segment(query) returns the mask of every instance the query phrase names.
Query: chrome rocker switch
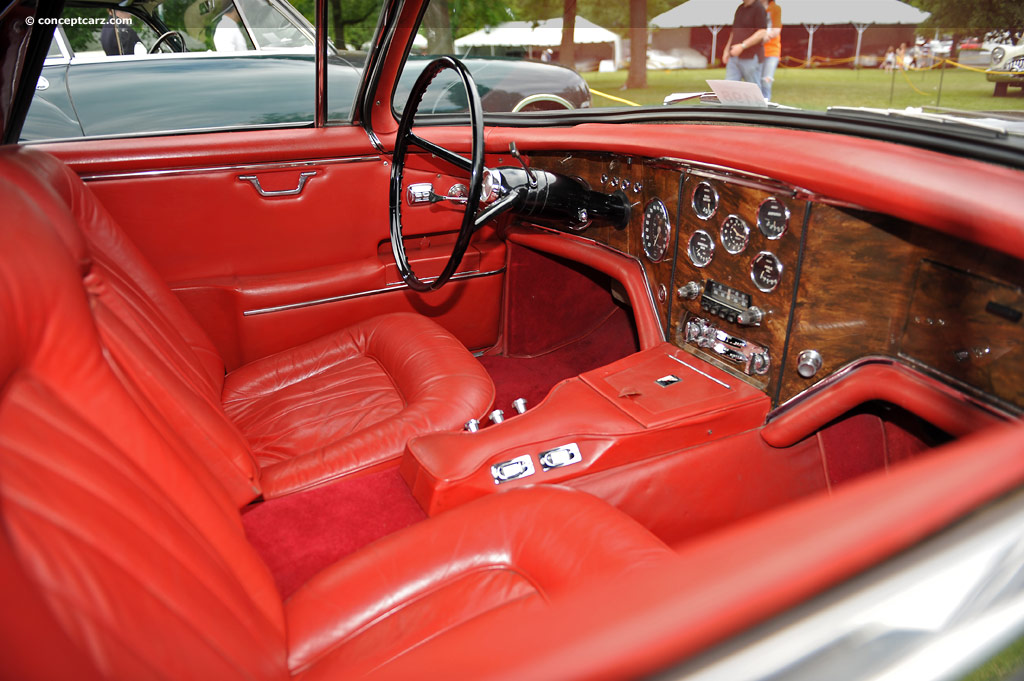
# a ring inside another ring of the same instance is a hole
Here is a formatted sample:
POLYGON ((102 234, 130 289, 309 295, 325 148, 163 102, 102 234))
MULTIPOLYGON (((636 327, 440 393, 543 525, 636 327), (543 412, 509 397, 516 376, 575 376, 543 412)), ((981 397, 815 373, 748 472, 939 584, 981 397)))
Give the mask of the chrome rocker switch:
POLYGON ((538 457, 543 471, 561 467, 579 462, 583 459, 577 443, 570 443, 540 453, 538 457))
POLYGON ((523 455, 513 459, 498 463, 491 466, 491 474, 496 485, 497 484, 527 477, 535 473, 535 469, 530 455, 523 455))

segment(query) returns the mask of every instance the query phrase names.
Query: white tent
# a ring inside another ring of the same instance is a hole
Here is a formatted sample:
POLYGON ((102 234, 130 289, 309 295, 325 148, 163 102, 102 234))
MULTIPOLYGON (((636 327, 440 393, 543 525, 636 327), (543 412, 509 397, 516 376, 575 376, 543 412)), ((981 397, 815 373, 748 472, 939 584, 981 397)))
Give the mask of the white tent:
MULTIPOLYGON (((456 48, 499 46, 557 47, 561 44, 563 19, 558 17, 538 22, 522 21, 505 22, 494 27, 487 27, 462 37, 454 41, 456 48)), ((622 40, 620 36, 595 24, 583 17, 577 15, 574 33, 574 44, 613 43, 616 64, 622 61, 622 40)))
MULTIPOLYGON (((808 62, 812 53, 814 32, 822 25, 854 25, 858 33, 857 54, 859 58, 861 40, 864 30, 871 24, 892 25, 918 25, 931 15, 899 0, 779 0, 784 25, 802 24, 809 32, 808 53, 808 62)), ((708 27, 713 35, 712 55, 714 59, 717 46, 717 34, 725 27, 731 26, 734 13, 739 4, 738 0, 689 0, 655 17, 650 24, 655 28, 708 27)))

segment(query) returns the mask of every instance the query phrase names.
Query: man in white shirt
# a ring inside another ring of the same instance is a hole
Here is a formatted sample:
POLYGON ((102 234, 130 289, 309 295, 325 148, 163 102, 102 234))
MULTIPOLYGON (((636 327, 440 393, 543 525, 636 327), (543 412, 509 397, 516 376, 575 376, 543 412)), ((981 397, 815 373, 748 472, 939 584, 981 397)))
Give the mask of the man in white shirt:
POLYGON ((232 4, 230 9, 222 16, 215 29, 213 38, 215 49, 220 52, 226 52, 245 51, 249 49, 240 25, 240 18, 236 7, 232 4))

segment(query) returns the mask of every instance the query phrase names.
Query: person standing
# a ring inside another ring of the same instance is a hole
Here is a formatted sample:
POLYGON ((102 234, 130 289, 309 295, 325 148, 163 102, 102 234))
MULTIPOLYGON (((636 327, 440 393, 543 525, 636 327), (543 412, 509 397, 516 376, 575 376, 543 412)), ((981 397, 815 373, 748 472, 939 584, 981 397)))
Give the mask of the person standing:
POLYGON ((723 52, 723 61, 726 65, 726 80, 751 82, 761 87, 761 68, 764 57, 763 41, 767 31, 767 14, 760 0, 742 0, 742 4, 736 9, 732 30, 723 52))
POLYGON ((124 10, 108 9, 109 18, 102 26, 100 38, 100 42, 105 54, 109 56, 114 56, 140 54, 146 54, 146 49, 139 37, 132 27, 131 22, 132 15, 124 10))
POLYGON ((762 93, 766 100, 771 100, 774 76, 781 57, 781 46, 782 12, 776 0, 763 0, 768 17, 767 38, 764 43, 764 50, 765 56, 762 69, 761 82, 762 93))

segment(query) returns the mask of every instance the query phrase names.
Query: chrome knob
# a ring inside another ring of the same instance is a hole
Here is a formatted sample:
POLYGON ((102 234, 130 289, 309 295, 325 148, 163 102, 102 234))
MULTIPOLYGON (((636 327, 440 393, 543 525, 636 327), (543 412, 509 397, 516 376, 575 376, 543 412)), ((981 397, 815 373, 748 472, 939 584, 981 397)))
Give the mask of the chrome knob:
POLYGON ((752 306, 739 314, 736 319, 739 324, 745 326, 760 326, 762 319, 763 321, 764 314, 762 310, 756 306, 752 306))
POLYGON ((464 430, 468 432, 477 432, 479 429, 479 421, 476 419, 471 419, 464 424, 464 430))
POLYGON ((525 398, 520 397, 513 401, 512 404, 515 410, 519 414, 523 414, 526 410, 526 402, 525 398))
POLYGON ((804 378, 812 378, 820 370, 823 361, 819 352, 812 349, 800 351, 797 360, 798 365, 797 370, 799 375, 804 378))
POLYGON ((770 358, 766 351, 763 353, 756 353, 750 356, 750 369, 753 374, 758 375, 762 375, 767 374, 770 368, 770 358))
POLYGON ((691 300, 695 299, 700 295, 701 287, 699 283, 695 281, 691 281, 677 289, 677 294, 681 299, 691 300))
POLYGON ((496 409, 489 414, 489 419, 495 424, 501 424, 504 420, 504 415, 502 410, 496 409))

